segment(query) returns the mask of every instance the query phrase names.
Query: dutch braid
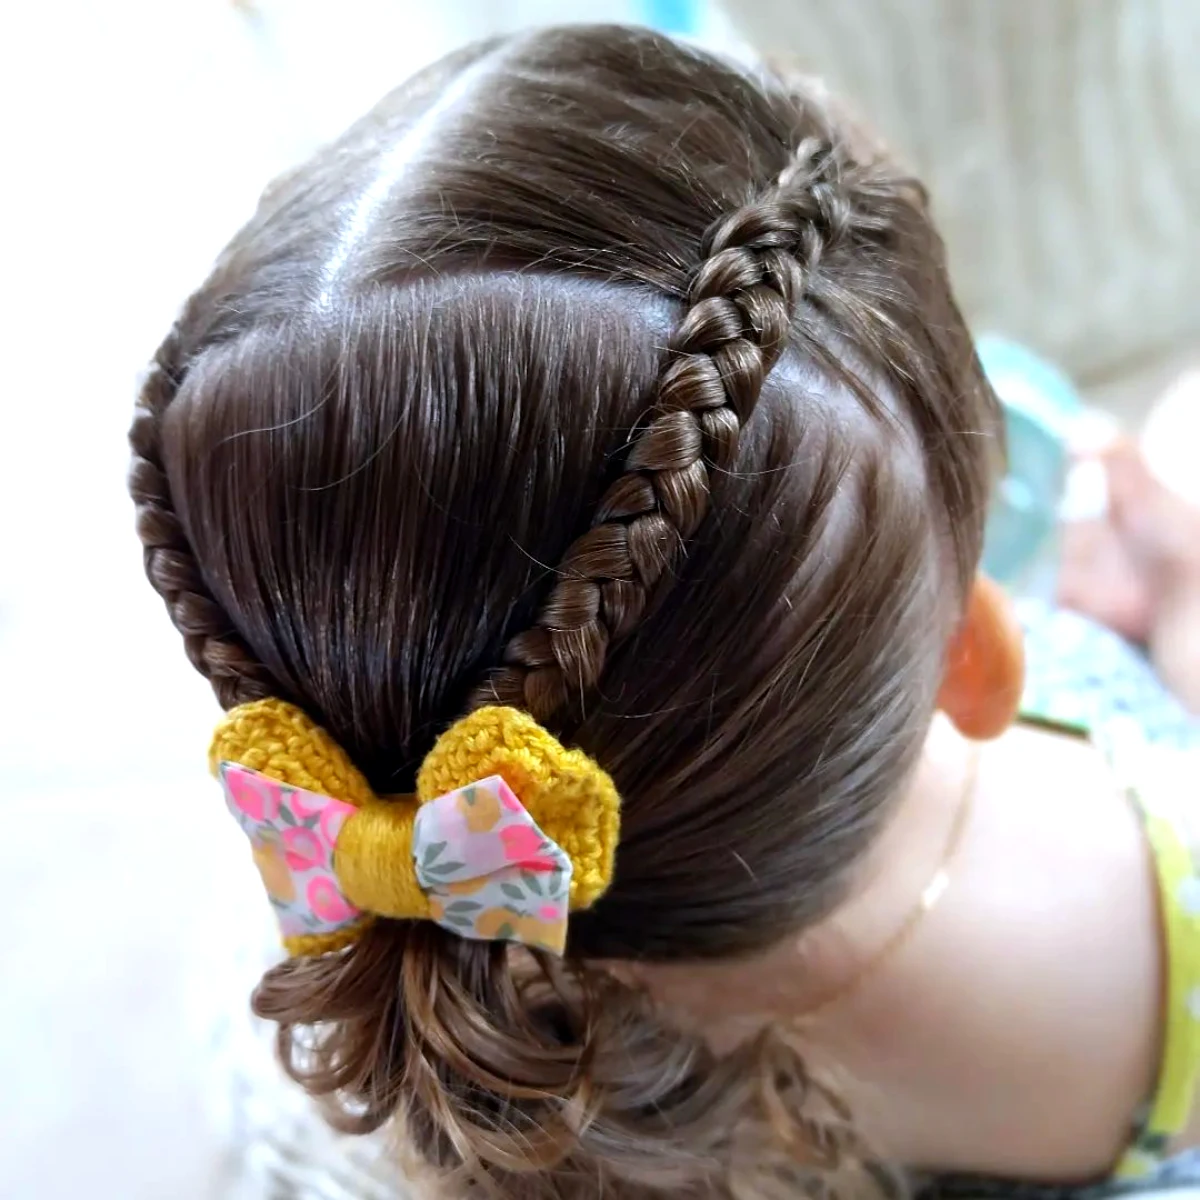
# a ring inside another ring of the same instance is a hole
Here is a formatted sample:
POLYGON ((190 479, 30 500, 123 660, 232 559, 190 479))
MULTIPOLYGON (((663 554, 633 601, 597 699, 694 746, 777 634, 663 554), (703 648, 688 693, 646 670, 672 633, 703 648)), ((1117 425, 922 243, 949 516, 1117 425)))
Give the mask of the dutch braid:
POLYGON ((135 503, 137 531, 142 541, 146 576, 164 601, 174 624, 183 636, 186 653, 197 670, 210 681, 220 703, 226 708, 270 695, 276 689, 268 671, 257 660, 207 586, 175 509, 162 458, 162 419, 182 380, 184 361, 181 325, 177 323, 156 353, 141 390, 129 436, 132 452, 128 487, 135 503))
MULTIPOLYGON (((735 459, 740 431, 754 410, 764 381, 787 344, 793 316, 824 253, 846 234, 850 209, 839 187, 836 152, 824 140, 806 139, 768 194, 717 220, 706 233, 687 295, 688 308, 668 345, 668 360, 657 389, 656 417, 632 439, 622 474, 601 497, 593 523, 566 551, 554 585, 531 628, 508 640, 502 665, 491 672, 472 697, 472 706, 497 702, 517 705, 545 721, 597 685, 609 646, 635 629, 651 596, 677 562, 708 511, 710 469, 727 470, 735 459)), ((178 323, 157 351, 141 391, 130 434, 133 455, 129 477, 147 576, 164 601, 192 663, 209 680, 224 708, 269 695, 276 687, 207 586, 175 510, 162 460, 160 423, 184 376, 183 336, 178 323)))
POLYGON ((655 416, 632 440, 621 475, 602 496, 591 527, 570 545, 557 572, 557 580, 531 628, 511 638, 504 650, 504 665, 492 671, 471 697, 473 705, 501 702, 524 708, 545 721, 596 686, 610 646, 635 628, 651 596, 678 560, 709 509, 710 469, 728 470, 734 462, 740 431, 752 414, 766 377, 787 345, 794 315, 825 252, 845 235, 850 223, 850 206, 839 184, 840 159, 827 141, 807 138, 768 194, 715 221, 706 233, 687 295, 688 307, 668 345, 668 360, 658 385, 655 416))

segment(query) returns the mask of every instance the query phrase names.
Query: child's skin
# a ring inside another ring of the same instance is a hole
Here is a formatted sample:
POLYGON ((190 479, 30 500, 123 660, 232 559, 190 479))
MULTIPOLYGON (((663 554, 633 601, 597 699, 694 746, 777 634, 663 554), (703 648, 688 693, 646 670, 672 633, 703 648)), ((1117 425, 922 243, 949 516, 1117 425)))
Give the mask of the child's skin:
MULTIPOLYGON (((766 1020, 794 1021, 854 974, 906 919, 940 864, 979 749, 959 731, 992 738, 983 748, 963 838, 949 863, 950 887, 907 942, 880 960, 853 990, 803 1023, 811 1057, 834 1068, 864 1130, 886 1153, 907 1164, 1049 1180, 1085 1180, 1109 1173, 1129 1140, 1135 1110, 1153 1091, 1158 1064, 1163 953, 1154 873, 1140 819, 1114 782, 1104 758, 1086 742, 1010 725, 1016 704, 996 710, 995 687, 1006 671, 1016 688, 1022 667, 1012 623, 991 610, 1004 601, 986 586, 971 606, 976 670, 952 656, 941 708, 909 790, 849 900, 823 924, 753 964, 653 969, 650 987, 721 1042, 737 1039, 766 1020)), ((1153 632, 1164 654, 1179 630, 1172 626, 1153 632)), ((1181 611, 1200 598, 1179 580, 1181 611)), ((1195 619, 1161 611, 1160 621, 1195 619)))

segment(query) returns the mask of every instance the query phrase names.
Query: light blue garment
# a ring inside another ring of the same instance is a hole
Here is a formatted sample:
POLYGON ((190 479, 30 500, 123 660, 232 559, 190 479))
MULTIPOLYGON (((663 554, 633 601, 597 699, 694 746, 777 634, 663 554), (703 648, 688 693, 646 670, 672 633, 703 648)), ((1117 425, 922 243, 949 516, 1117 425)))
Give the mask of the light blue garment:
POLYGON ((701 0, 643 0, 644 20, 646 24, 663 32, 674 35, 684 35, 693 34, 699 25, 701 0))
POLYGON ((1133 719, 1148 742, 1178 748, 1200 748, 1200 724, 1162 684, 1144 653, 1108 629, 1080 615, 1033 599, 1018 601, 1017 612, 1025 634, 1026 680, 1021 707, 1023 715, 1084 732, 1108 727, 1115 719, 1133 719))

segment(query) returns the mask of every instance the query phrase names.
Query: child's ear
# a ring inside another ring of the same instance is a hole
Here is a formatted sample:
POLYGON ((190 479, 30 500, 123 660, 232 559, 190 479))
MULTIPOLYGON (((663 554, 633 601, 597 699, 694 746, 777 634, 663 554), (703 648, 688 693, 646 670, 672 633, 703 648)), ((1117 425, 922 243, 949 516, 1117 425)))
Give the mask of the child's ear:
POLYGON ((949 646, 944 677, 937 703, 964 736, 979 740, 994 738, 1003 733, 1015 720, 1024 684, 1025 671, 1023 638, 1011 601, 1000 586, 980 574, 973 585, 966 613, 949 646))

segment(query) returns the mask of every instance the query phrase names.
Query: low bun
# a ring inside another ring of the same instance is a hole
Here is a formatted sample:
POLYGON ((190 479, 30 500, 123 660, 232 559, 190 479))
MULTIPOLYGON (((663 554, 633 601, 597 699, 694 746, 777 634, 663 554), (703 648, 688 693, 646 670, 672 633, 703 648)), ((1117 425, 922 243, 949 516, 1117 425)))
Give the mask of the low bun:
POLYGON ((321 1100, 328 1121, 343 1133, 370 1134, 396 1118, 413 1150, 445 1174, 448 1196, 494 1195, 509 1200, 618 1197, 796 1196, 798 1186, 854 1167, 863 1160, 843 1107, 810 1077, 797 1050, 776 1032, 767 1032, 730 1054, 717 1056, 700 1037, 671 1027, 642 990, 597 967, 559 960, 541 952, 464 941, 429 923, 379 922, 348 955, 289 960, 268 972, 253 997, 254 1012, 278 1024, 278 1049, 287 1074, 321 1100))

